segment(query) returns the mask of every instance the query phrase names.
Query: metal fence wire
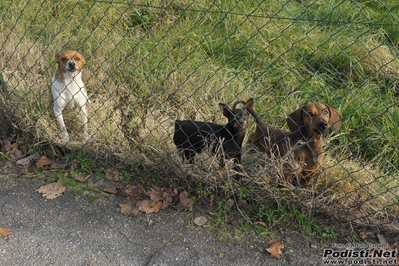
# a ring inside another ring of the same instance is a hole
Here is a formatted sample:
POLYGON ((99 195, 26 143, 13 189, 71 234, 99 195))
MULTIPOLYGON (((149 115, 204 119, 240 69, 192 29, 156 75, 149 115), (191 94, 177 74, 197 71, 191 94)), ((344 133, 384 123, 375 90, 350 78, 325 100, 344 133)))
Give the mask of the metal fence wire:
MULTIPOLYGON (((138 169, 162 176, 191 176, 207 184, 223 185, 232 181, 235 173, 232 161, 226 158, 226 165, 220 170, 219 162, 209 150, 196 155, 193 167, 182 160, 173 141, 175 119, 189 119, 224 124, 228 123, 218 103, 224 103, 231 108, 234 102, 254 98, 254 109, 264 123, 287 130, 286 117, 302 106, 316 102, 328 104, 343 116, 340 131, 323 134, 323 158, 317 161, 319 168, 308 187, 286 183, 286 165, 297 165, 289 155, 281 157, 260 151, 250 152, 246 141, 256 129, 255 121, 250 115, 242 150, 242 186, 252 186, 261 199, 288 199, 305 209, 357 225, 378 227, 398 231, 399 194, 398 167, 399 115, 397 79, 399 71, 399 7, 394 0, 365 1, 345 0, 302 1, 274 0, 216 1, 212 0, 120 1, 83 1, 3 0, 0 4, 0 51, 2 136, 11 128, 17 128, 33 137, 36 143, 47 141, 88 151, 105 163, 114 157, 138 169), (88 141, 82 133, 82 121, 78 115, 80 108, 64 110, 63 115, 69 135, 69 142, 62 142, 53 110, 53 98, 50 92, 51 82, 57 67, 56 56, 66 49, 78 51, 85 58, 82 74, 88 94, 88 141)), ((310 146, 316 140, 303 135, 301 145, 310 146)))

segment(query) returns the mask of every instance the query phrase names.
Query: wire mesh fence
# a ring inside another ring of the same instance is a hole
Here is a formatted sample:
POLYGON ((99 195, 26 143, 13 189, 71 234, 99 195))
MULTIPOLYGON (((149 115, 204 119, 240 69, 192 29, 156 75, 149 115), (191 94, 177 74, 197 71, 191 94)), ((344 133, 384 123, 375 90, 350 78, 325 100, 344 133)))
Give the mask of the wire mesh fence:
MULTIPOLYGON (((160 175, 193 176, 208 184, 225 187, 236 173, 232 161, 228 159, 222 170, 212 151, 196 155, 193 168, 182 160, 173 141, 176 120, 188 119, 223 124, 228 123, 219 107, 219 102, 230 106, 238 100, 254 99, 254 109, 264 123, 287 130, 286 117, 302 106, 316 102, 327 104, 342 116, 342 126, 338 132, 324 134, 321 140, 323 159, 312 152, 312 159, 319 169, 307 188, 285 182, 287 165, 298 167, 298 158, 260 151, 250 152, 247 143, 248 137, 257 130, 255 120, 250 117, 242 150, 242 186, 252 186, 261 199, 286 200, 298 203, 305 210, 320 213, 358 225, 372 225, 398 231, 399 192, 398 169, 399 116, 397 78, 399 71, 398 51, 399 37, 399 10, 395 1, 259 1, 203 1, 181 0, 157 1, 67 1, 58 3, 37 0, 21 1, 4 0, 0 5, 2 34, 0 40, 1 101, 4 133, 6 124, 28 133, 38 142, 47 141, 88 151, 106 162, 113 156, 137 169, 151 170, 152 174, 160 175), (62 141, 53 110, 53 99, 50 90, 57 66, 56 61, 59 51, 73 49, 84 56, 86 62, 81 71, 88 94, 88 128, 89 140, 85 140, 78 108, 63 111, 63 115, 70 137, 68 142, 62 141)), ((302 135, 302 144, 312 151, 315 139, 302 135)), ((311 163, 299 160, 303 166, 311 163)))

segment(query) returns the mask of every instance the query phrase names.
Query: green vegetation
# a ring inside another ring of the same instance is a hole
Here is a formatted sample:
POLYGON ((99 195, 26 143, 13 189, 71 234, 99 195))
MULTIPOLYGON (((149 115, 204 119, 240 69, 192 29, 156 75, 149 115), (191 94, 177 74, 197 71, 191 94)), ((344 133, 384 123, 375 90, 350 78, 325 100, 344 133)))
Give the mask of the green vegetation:
MULTIPOLYGON (((126 172, 122 176, 123 182, 153 178, 157 174, 162 177, 191 175, 196 181, 190 180, 183 185, 203 194, 224 192, 222 204, 232 195, 258 203, 266 197, 298 202, 304 205, 321 206, 331 212, 338 208, 357 209, 359 199, 366 202, 360 207, 368 209, 352 215, 355 221, 361 223, 363 213, 373 213, 375 217, 389 220, 398 213, 399 182, 393 177, 398 175, 399 116, 397 78, 399 71, 398 47, 399 43, 399 9, 395 0, 375 1, 289 1, 285 0, 257 1, 194 1, 188 0, 116 2, 94 1, 70 1, 56 2, 35 0, 27 1, 3 0, 0 5, 2 34, 0 41, 2 60, 0 71, 7 85, 6 108, 12 110, 21 128, 29 130, 36 141, 56 138, 58 129, 53 119, 49 86, 54 67, 54 54, 65 48, 79 50, 87 59, 84 75, 91 100, 89 128, 93 135, 93 142, 81 145, 94 158, 104 158, 102 154, 115 154, 136 171, 137 179, 131 179, 126 172), (327 138, 327 150, 323 173, 315 182, 314 190, 321 193, 313 199, 300 189, 286 188, 282 190, 275 186, 276 177, 280 171, 261 156, 255 158, 245 153, 243 161, 249 181, 243 188, 225 186, 230 180, 228 171, 215 169, 206 155, 198 158, 197 169, 188 170, 180 164, 171 139, 174 119, 194 119, 225 123, 217 107, 218 102, 232 103, 237 99, 245 100, 254 96, 256 109, 268 123, 284 128, 285 116, 301 105, 316 101, 328 103, 343 114, 343 127, 339 133, 327 138), (390 215, 382 215, 387 210, 390 215)), ((81 168, 89 172, 95 162, 91 159, 69 157, 79 162, 81 168)), ((263 219, 273 223, 273 210, 259 206, 259 212, 265 212, 263 219)), ((79 125, 69 122, 72 133, 79 131, 79 125)), ((305 228, 312 216, 303 216, 305 228)), ((66 114, 67 123, 77 114, 66 114)))

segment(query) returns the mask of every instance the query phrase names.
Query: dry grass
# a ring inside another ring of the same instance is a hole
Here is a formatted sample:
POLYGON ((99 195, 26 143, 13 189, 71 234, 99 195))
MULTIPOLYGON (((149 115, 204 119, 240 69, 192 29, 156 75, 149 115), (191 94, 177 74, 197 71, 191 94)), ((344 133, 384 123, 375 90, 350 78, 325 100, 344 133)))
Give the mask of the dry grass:
MULTIPOLYGON (((355 226, 380 226, 393 231, 399 230, 399 225, 396 220, 399 213, 399 207, 397 203, 397 198, 399 194, 399 184, 398 177, 393 177, 385 174, 376 166, 371 164, 365 165, 360 162, 350 158, 349 153, 341 150, 342 154, 338 158, 345 158, 338 160, 327 152, 323 161, 320 173, 313 180, 312 188, 304 188, 287 183, 284 177, 288 169, 293 169, 295 164, 290 156, 283 158, 270 157, 258 152, 251 152, 247 149, 244 149, 243 161, 244 177, 238 184, 257 193, 253 201, 274 201, 278 204, 297 204, 301 209, 303 213, 321 213, 337 221, 345 220, 355 226)), ((188 176, 201 181, 209 194, 213 194, 217 191, 225 191, 228 183, 236 183, 233 177, 235 173, 232 169, 232 162, 228 162, 226 169, 219 169, 217 159, 208 152, 196 156, 196 166, 182 164, 176 153, 173 157, 173 171, 183 176, 188 176)), ((229 193, 236 193, 233 188, 229 193)))

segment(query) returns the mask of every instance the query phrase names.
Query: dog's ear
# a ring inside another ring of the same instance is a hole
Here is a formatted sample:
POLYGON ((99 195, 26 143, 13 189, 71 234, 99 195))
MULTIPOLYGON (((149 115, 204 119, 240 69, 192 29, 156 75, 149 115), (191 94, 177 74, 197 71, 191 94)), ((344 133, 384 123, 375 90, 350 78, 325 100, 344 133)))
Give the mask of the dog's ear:
POLYGON ((224 116, 228 118, 229 117, 230 117, 232 113, 230 109, 227 105, 223 103, 219 103, 219 107, 221 111, 222 111, 224 116))
POLYGON ((341 128, 342 122, 340 113, 335 109, 327 105, 329 111, 331 123, 332 124, 330 129, 334 132, 336 132, 341 128))
POLYGON ((299 109, 290 114, 286 120, 290 131, 293 132, 297 131, 298 129, 304 125, 302 116, 304 107, 300 107, 299 109))
POLYGON ((253 108, 253 98, 250 98, 245 104, 245 109, 247 109, 248 110, 253 108))
POLYGON ((83 56, 81 56, 82 64, 83 66, 84 64, 85 66, 86 62, 83 56))

